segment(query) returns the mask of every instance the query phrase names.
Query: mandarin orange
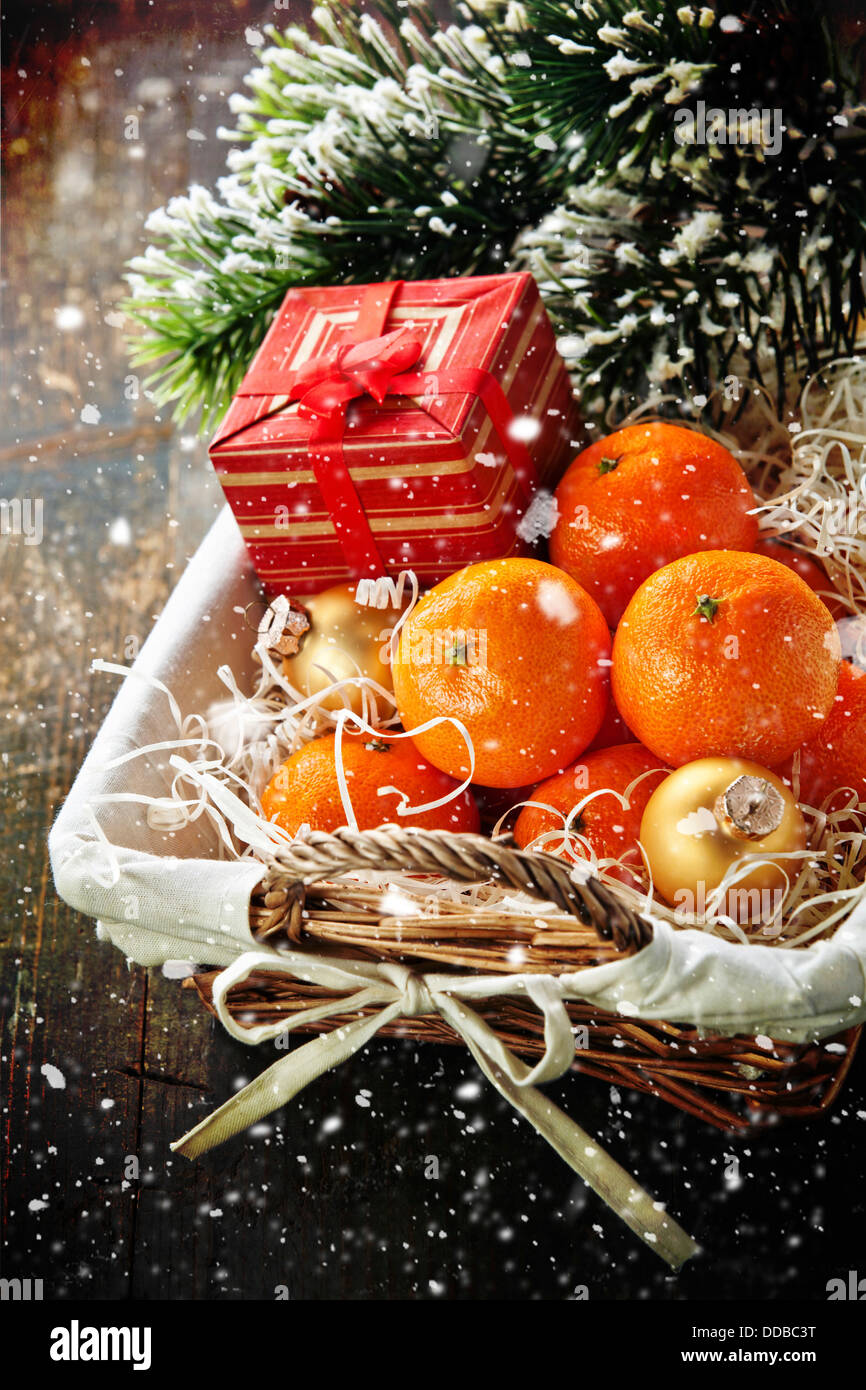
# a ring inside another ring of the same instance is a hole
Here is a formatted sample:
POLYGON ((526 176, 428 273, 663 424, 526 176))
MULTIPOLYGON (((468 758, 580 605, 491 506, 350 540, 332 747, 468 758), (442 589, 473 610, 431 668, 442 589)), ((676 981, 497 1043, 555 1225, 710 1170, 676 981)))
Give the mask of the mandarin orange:
POLYGON ((698 432, 661 421, 628 426, 598 441, 578 455, 555 490, 559 516, 550 538, 551 560, 574 577, 598 603, 610 626, 614 628, 636 588, 654 571, 676 559, 697 551, 727 548, 750 550, 758 536, 758 523, 750 511, 756 503, 740 464, 726 448, 698 432))
POLYGON ((849 611, 839 597, 834 595, 833 585, 825 572, 816 561, 803 551, 795 549, 778 538, 770 537, 756 541, 753 552, 766 555, 785 565, 797 573, 822 600, 835 620, 846 617, 849 611))
MULTIPOLYGON (((814 737, 800 747, 799 800, 817 808, 837 789, 853 788, 859 800, 866 802, 866 672, 847 661, 842 661, 837 693, 831 712, 814 737)), ((792 779, 792 759, 775 770, 789 783, 792 779)), ((833 797, 829 803, 830 810, 850 800, 850 796, 843 794, 840 798, 833 797)))
POLYGON ((589 753, 618 746, 622 744, 635 742, 634 736, 627 726, 611 695, 602 724, 594 738, 585 751, 589 753))
MULTIPOLYGON (((439 807, 417 814, 401 815, 396 811, 406 795, 409 806, 423 805, 450 794, 459 783, 425 761, 409 738, 389 739, 387 733, 360 734, 343 731, 341 751, 349 798, 359 829, 370 829, 386 824, 477 833, 480 824, 478 810, 468 789, 439 807)), ((289 757, 273 776, 261 796, 263 814, 293 835, 305 824, 315 830, 332 831, 348 823, 338 784, 334 733, 315 738, 289 757)))
POLYGON ((740 756, 773 768, 816 732, 833 707, 840 667, 839 638, 828 608, 793 570, 766 556, 734 551, 708 551, 679 559, 646 579, 631 600, 617 630, 613 652, 613 692, 619 710, 636 737, 672 767, 711 755, 740 756))
POLYGON ((466 741, 454 723, 444 722, 422 732, 414 732, 438 716, 460 721, 469 734, 474 752, 473 780, 488 787, 523 787, 568 766, 594 737, 604 717, 609 695, 610 634, 598 606, 576 582, 560 570, 539 560, 514 558, 480 563, 455 573, 424 595, 403 628, 393 667, 394 694, 401 720, 427 761, 456 777, 469 776, 470 760, 466 741))
MULTIPOLYGON (((642 862, 638 842, 642 816, 653 792, 671 770, 661 765, 657 756, 638 743, 628 743, 586 754, 564 772, 541 783, 533 792, 531 800, 549 805, 553 812, 529 805, 523 808, 514 826, 514 838, 524 848, 545 833, 563 831, 565 821, 574 808, 590 798, 571 822, 568 840, 572 856, 588 858, 587 848, 575 837, 582 836, 598 859, 612 858, 620 861, 623 873, 613 872, 628 882, 636 882, 639 875, 629 871, 629 866, 639 867, 642 862), (631 790, 625 806, 621 800, 638 777, 643 777, 631 790)), ((566 846, 556 838, 538 847, 550 853, 568 853, 566 846)))

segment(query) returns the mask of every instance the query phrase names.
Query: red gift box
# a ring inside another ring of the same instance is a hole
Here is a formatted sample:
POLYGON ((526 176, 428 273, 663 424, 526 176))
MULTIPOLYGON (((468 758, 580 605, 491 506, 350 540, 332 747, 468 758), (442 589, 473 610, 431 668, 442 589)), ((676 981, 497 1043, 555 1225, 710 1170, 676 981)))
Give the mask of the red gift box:
POLYGON ((507 274, 471 278, 293 289, 287 295, 210 448, 211 458, 267 592, 311 593, 342 581, 415 570, 424 588, 469 563, 531 551, 517 529, 537 488, 553 488, 578 444, 578 419, 568 376, 556 350, 553 331, 531 274, 507 274))

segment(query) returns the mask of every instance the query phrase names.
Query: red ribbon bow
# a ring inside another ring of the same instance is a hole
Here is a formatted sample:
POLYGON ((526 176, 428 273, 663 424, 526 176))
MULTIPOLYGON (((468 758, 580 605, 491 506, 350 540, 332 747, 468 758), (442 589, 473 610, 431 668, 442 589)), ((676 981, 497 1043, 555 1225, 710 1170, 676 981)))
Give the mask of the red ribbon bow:
POLYGON ((422 354, 422 344, 417 338, 407 337, 407 328, 402 328, 355 345, 343 344, 331 355, 312 359, 299 369, 289 392, 290 399, 298 400, 300 413, 330 420, 343 416, 350 400, 368 393, 381 405, 390 389, 394 378, 416 363, 422 354))

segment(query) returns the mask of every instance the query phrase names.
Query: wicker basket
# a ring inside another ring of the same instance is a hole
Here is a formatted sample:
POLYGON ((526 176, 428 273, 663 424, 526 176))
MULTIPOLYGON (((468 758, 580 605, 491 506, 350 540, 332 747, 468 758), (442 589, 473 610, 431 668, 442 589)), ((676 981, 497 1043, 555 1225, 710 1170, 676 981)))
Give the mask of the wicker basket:
MULTIPOLYGON (((548 854, 519 851, 508 840, 439 831, 343 831, 316 835, 293 849, 291 864, 277 860, 251 901, 250 920, 254 936, 271 944, 308 945, 318 953, 404 963, 414 969, 507 974, 515 970, 514 950, 519 950, 519 971, 556 974, 584 969, 639 950, 651 940, 653 928, 598 879, 576 883, 567 864, 548 854), (519 890, 556 906, 558 914, 542 918, 486 909, 473 914, 444 906, 436 918, 396 917, 381 891, 340 877, 359 870, 445 876, 462 884, 489 882, 519 890)), ((578 1038, 573 1069, 610 1083, 653 1094, 723 1130, 741 1130, 787 1117, 812 1117, 827 1109, 838 1094, 856 1050, 860 1028, 841 1033, 839 1050, 820 1044, 775 1043, 769 1052, 750 1037, 711 1037, 674 1021, 633 1021, 572 1000, 566 1005, 578 1038)), ((230 994, 229 1011, 247 1022, 274 1022, 317 1004, 337 1004, 341 996, 316 986, 255 974, 230 994)), ((528 1001, 504 997, 477 1004, 477 1011, 515 1053, 534 1059, 544 1052, 542 1018, 528 1001)), ((381 1029, 387 1034, 450 1045, 461 1041, 439 1014, 395 1021, 381 1029)), ((211 989, 218 972, 206 970, 185 980, 211 1009, 211 989)), ((357 1015, 355 1011, 302 1027, 308 1032, 327 1031, 357 1015)))

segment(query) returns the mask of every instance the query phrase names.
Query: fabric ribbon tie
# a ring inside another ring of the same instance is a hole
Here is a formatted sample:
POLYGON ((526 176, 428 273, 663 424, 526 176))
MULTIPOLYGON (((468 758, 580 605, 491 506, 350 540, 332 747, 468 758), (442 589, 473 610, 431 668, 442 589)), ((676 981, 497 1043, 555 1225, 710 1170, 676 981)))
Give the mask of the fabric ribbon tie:
POLYGON ((699 1249, 693 1240, 587 1133, 535 1088, 560 1077, 572 1066, 575 1047, 572 1025, 564 1004, 568 977, 533 974, 492 977, 413 972, 401 963, 341 960, 294 951, 253 950, 243 954, 215 978, 212 993, 213 1008, 228 1034, 250 1045, 271 1041, 305 1025, 348 1014, 358 1014, 349 1023, 342 1023, 283 1056, 170 1147, 193 1160, 292 1100, 305 1086, 358 1051, 382 1028, 397 1019, 439 1014, 462 1040, 489 1081, 645 1243, 676 1269, 699 1249), (227 1004, 228 993, 257 973, 275 974, 341 992, 346 996, 299 1011, 277 1022, 245 1026, 234 1018, 227 1004), (528 997, 544 1017, 544 1054, 533 1067, 519 1059, 466 1001, 501 996, 528 997))
POLYGON ((289 392, 290 399, 299 401, 299 413, 331 420, 344 418, 348 404, 353 399, 368 394, 381 405, 389 391, 394 378, 418 361, 422 352, 422 341, 410 336, 407 329, 403 328, 354 345, 343 344, 331 355, 312 359, 298 370, 289 392))
POLYGON ((384 576, 386 568, 344 458, 343 447, 348 403, 367 394, 381 405, 388 393, 395 390, 394 381, 420 360, 423 344, 403 327, 377 337, 339 345, 331 354, 310 360, 298 369, 288 389, 288 398, 299 402, 298 413, 314 422, 310 438, 310 459, 324 501, 338 535, 345 559, 355 579, 384 576))

